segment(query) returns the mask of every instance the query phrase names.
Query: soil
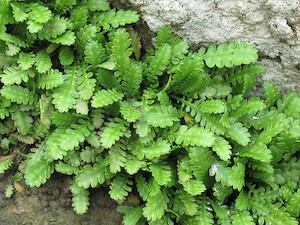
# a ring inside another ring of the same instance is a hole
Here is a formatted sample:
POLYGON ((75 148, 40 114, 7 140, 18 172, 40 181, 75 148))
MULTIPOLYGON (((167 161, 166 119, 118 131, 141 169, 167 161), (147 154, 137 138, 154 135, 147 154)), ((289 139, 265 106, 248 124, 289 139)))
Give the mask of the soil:
POLYGON ((54 174, 45 184, 38 188, 30 188, 23 181, 19 183, 26 189, 22 192, 15 191, 11 198, 6 198, 4 193, 6 188, 11 182, 11 174, 0 181, 0 225, 82 225, 122 225, 122 215, 116 211, 117 203, 109 198, 108 189, 100 188, 90 190, 90 204, 88 212, 82 216, 75 213, 72 207, 72 195, 69 189, 69 184, 71 177, 58 174, 54 174))

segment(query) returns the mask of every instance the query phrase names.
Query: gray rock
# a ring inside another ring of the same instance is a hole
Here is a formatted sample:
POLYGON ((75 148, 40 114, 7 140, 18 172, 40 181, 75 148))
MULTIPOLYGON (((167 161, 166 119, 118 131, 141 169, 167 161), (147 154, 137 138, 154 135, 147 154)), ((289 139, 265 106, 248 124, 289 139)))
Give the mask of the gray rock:
MULTIPOLYGON (((268 80, 274 81, 282 92, 293 90, 300 92, 300 5, 299 0, 191 0, 111 0, 112 5, 121 8, 131 9, 139 11, 142 20, 146 22, 151 31, 156 32, 160 26, 165 25, 170 26, 174 33, 187 41, 195 48, 202 46, 208 46, 213 43, 217 44, 244 41, 248 43, 253 44, 259 49, 260 58, 259 62, 266 66, 266 72, 258 78, 259 81, 268 80)), ((256 91, 261 91, 259 83, 256 91)))

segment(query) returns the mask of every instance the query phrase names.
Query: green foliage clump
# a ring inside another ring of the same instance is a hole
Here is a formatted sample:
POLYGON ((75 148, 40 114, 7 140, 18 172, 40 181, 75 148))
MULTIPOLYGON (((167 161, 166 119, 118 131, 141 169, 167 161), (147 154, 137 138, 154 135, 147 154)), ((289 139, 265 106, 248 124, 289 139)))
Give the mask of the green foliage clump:
MULTIPOLYGON (((139 17, 136 12, 111 9, 106 0, 57 1, 18 1, 6 0, 0 2, 0 89, 0 127, 1 149, 4 154, 19 154, 30 148, 22 167, 25 183, 32 187, 38 187, 46 182, 55 171, 72 176, 70 187, 73 197, 73 208, 78 214, 86 213, 89 205, 89 189, 108 185, 110 197, 120 204, 118 210, 125 215, 123 221, 124 225, 143 224, 240 224, 296 224, 299 216, 299 185, 300 97, 298 93, 292 92, 281 97, 276 87, 270 82, 264 83, 265 99, 257 97, 245 98, 245 94, 255 85, 255 77, 266 70, 263 66, 255 63, 258 57, 256 48, 245 43, 213 45, 207 49, 202 48, 197 52, 189 51, 188 43, 173 36, 169 28, 161 27, 156 38, 155 47, 149 50, 140 58, 140 43, 136 33, 127 25, 137 21, 139 17), (129 201, 137 196, 138 202, 129 201)), ((12 158, 4 158, 0 163, 2 173, 10 167, 13 162, 12 158)), ((11 196, 12 188, 8 187, 6 195, 11 196)))

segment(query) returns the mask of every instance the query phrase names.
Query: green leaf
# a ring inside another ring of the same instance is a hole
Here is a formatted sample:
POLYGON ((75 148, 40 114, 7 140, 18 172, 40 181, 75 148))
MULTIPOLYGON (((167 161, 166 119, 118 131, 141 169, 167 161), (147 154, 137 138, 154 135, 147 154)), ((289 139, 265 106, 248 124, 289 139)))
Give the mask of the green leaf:
POLYGON ((214 144, 215 138, 213 134, 202 127, 198 127, 196 126, 188 128, 187 126, 183 125, 182 125, 176 133, 169 133, 169 135, 173 136, 175 139, 176 144, 180 145, 181 143, 185 146, 197 146, 210 147, 214 144))
POLYGON ((49 90, 54 88, 57 87, 62 84, 64 80, 63 79, 63 74, 57 70, 55 69, 50 69, 47 73, 43 74, 40 74, 37 79, 37 87, 41 89, 44 89, 49 90))
POLYGON ((234 43, 228 44, 230 45, 225 44, 221 44, 217 49, 215 45, 212 45, 208 48, 206 53, 203 55, 203 59, 204 59, 207 65, 207 66, 211 68, 215 66, 215 65, 220 68, 223 68, 224 66, 229 68, 235 66, 233 65, 249 64, 256 61, 258 57, 257 53, 258 51, 259 50, 255 49, 253 45, 246 44, 245 42, 242 42, 238 44, 234 43))
POLYGON ((46 161, 46 159, 39 159, 41 160, 37 162, 26 167, 25 172, 25 176, 24 176, 26 184, 30 186, 31 187, 40 187, 40 185, 45 183, 50 177, 51 175, 54 171, 54 164, 55 163, 46 161))
POLYGON ((263 88, 264 90, 265 96, 267 107, 271 107, 277 101, 280 96, 280 94, 278 90, 273 83, 269 81, 265 81, 263 84, 263 88))
POLYGON ((239 190, 240 192, 246 182, 244 181, 245 175, 245 165, 242 163, 236 163, 232 168, 232 172, 230 174, 229 178, 226 179, 228 179, 231 186, 233 186, 233 188, 239 190))
POLYGON ((143 214, 142 206, 135 207, 133 206, 125 205, 121 205, 117 207, 117 211, 126 215, 123 217, 123 221, 122 221, 124 225, 136 225, 142 216, 143 214))
POLYGON ((50 8, 41 5, 37 3, 31 3, 31 4, 27 6, 29 6, 31 10, 29 13, 29 19, 34 20, 36 22, 40 23, 44 23, 48 22, 51 18, 52 16, 52 12, 48 9, 50 8))
POLYGON ((198 223, 198 224, 209 225, 214 224, 212 212, 208 211, 208 199, 206 197, 202 197, 201 199, 199 212, 201 212, 195 218, 198 223))
POLYGON ((74 54, 72 49, 66 46, 62 46, 60 49, 59 54, 59 59, 61 63, 63 66, 67 66, 72 64, 74 60, 74 54))
POLYGON ((231 216, 232 220, 232 224, 235 225, 255 225, 255 222, 254 224, 253 219, 250 215, 248 211, 244 211, 242 212, 238 211, 233 215, 231 216))
POLYGON ((161 164, 151 164, 149 167, 150 170, 156 182, 161 186, 165 186, 169 184, 172 180, 172 170, 171 166, 165 164, 159 163, 161 164))
POLYGON ((109 148, 113 146, 117 140, 118 141, 120 138, 120 137, 124 136, 127 129, 125 126, 124 122, 120 121, 122 122, 115 123, 117 122, 111 122, 105 127, 103 131, 100 135, 101 136, 100 141, 101 142, 103 147, 105 148, 109 148))
POLYGON ((19 54, 19 58, 17 62, 19 63, 19 66, 23 69, 21 70, 26 70, 30 69, 35 62, 35 55, 32 53, 26 53, 22 52, 19 54))
POLYGON ((143 209, 143 215, 149 220, 155 221, 162 218, 167 208, 167 204, 169 201, 169 200, 166 195, 165 195, 160 192, 160 193, 153 197, 148 199, 148 200, 145 207, 143 209))
POLYGON ((78 146, 79 146, 80 143, 84 141, 86 137, 90 135, 90 130, 94 129, 93 128, 90 123, 89 121, 80 120, 80 124, 74 124, 70 126, 71 127, 65 130, 65 131, 57 141, 58 142, 61 149, 65 151, 71 150, 78 146))
POLYGON ((231 138, 240 144, 240 145, 245 146, 250 142, 250 133, 249 133, 247 128, 243 127, 243 124, 239 122, 237 122, 235 123, 230 125, 229 129, 228 130, 227 136, 231 138))
POLYGON ((22 111, 18 108, 17 107, 15 111, 12 115, 12 118, 16 127, 18 131, 19 132, 23 135, 24 135, 28 134, 30 129, 32 126, 33 118, 27 115, 26 114, 26 113, 22 111))
POLYGON ((142 81, 142 73, 143 71, 142 64, 138 63, 135 63, 131 61, 127 68, 126 69, 124 75, 122 75, 122 85, 123 87, 130 96, 134 96, 140 87, 140 85, 142 81))
POLYGON ((36 96, 26 88, 20 87, 22 86, 13 85, 11 86, 3 86, 0 92, 2 96, 9 100, 13 102, 17 102, 19 104, 26 104, 33 105, 36 100, 36 96))
POLYGON ((151 57, 150 61, 149 68, 150 77, 159 76, 161 76, 166 69, 168 64, 170 63, 171 53, 172 48, 171 47, 169 44, 165 44, 158 48, 159 49, 155 52, 155 56, 151 57))
POLYGON ((97 108, 106 106, 111 104, 120 100, 124 97, 124 94, 116 91, 117 90, 111 89, 113 90, 101 90, 99 91, 93 96, 92 101, 92 107, 97 108))
POLYGON ((221 137, 217 137, 215 140, 214 145, 213 143, 212 149, 220 158, 221 159, 225 161, 229 160, 231 157, 232 152, 231 151, 230 149, 232 148, 228 141, 227 141, 221 137))
POLYGON ((119 73, 124 74, 124 72, 130 61, 130 58, 129 58, 132 54, 133 53, 133 49, 129 46, 131 46, 131 40, 128 33, 125 29, 118 29, 116 32, 112 42, 112 49, 113 59, 117 64, 116 63, 116 68, 121 72, 119 73))
POLYGON ((49 71, 52 66, 52 64, 51 60, 50 55, 43 51, 39 51, 41 52, 38 52, 36 56, 36 60, 35 64, 37 69, 39 73, 44 73, 48 71, 49 71))
POLYGON ((7 160, 0 161, 0 174, 4 173, 4 172, 10 168, 11 168, 12 165, 14 160, 15 159, 11 158, 9 159, 5 159, 7 160))
POLYGON ((217 114, 224 113, 226 109, 225 103, 221 100, 211 99, 213 100, 207 100, 199 104, 199 106, 200 110, 204 113, 212 113, 217 114))
POLYGON ((59 161, 56 165, 55 163, 55 169, 56 171, 61 173, 64 174, 71 175, 77 173, 78 173, 78 169, 77 168, 72 166, 72 165, 65 163, 64 163, 60 161, 60 163, 59 161))
POLYGON ((13 185, 8 185, 5 190, 5 196, 6 198, 10 198, 13 194, 14 189, 13 185))
POLYGON ((116 28, 120 26, 124 26, 124 25, 137 22, 139 20, 139 16, 137 13, 137 12, 129 10, 123 11, 125 10, 120 10, 116 11, 114 8, 113 10, 109 10, 109 11, 102 14, 98 17, 95 18, 95 20, 99 26, 103 27, 104 30, 108 30, 112 28, 116 28))
POLYGON ((120 113, 122 114, 123 118, 129 122, 134 122, 140 118, 141 116, 141 115, 140 111, 139 111, 127 102, 122 102, 120 109, 120 113))
POLYGON ((85 6, 91 11, 105 11, 110 9, 109 1, 108 3, 107 0, 86 0, 84 6, 85 6))
POLYGON ((65 32, 65 33, 61 35, 54 39, 49 40, 54 43, 70 46, 74 44, 76 39, 74 32, 68 31, 65 32))
POLYGON ((146 162, 140 160, 136 157, 132 156, 127 156, 127 157, 125 165, 125 169, 128 174, 132 175, 136 174, 139 170, 141 168, 145 166, 146 166, 146 162))
POLYGON ((30 70, 21 70, 20 68, 16 67, 9 67, 3 71, 3 74, 0 74, 1 78, 1 82, 7 85, 18 84, 19 86, 22 82, 27 82, 29 79, 29 77, 33 77, 36 75, 30 70))
POLYGON ((76 213, 79 214, 83 214, 88 210, 89 202, 89 196, 88 198, 89 193, 88 191, 83 189, 83 188, 78 187, 77 185, 76 183, 71 186, 70 187, 71 190, 73 194, 72 203, 73 201, 72 206, 73 206, 76 213), (73 187, 76 186, 77 186, 77 187, 73 187))
POLYGON ((13 15, 14 17, 17 22, 21 22, 25 21, 28 17, 28 15, 24 10, 21 4, 16 2, 12 3, 11 2, 11 6, 13 10, 13 15))
MULTIPOLYGON (((61 35, 65 32, 68 26, 68 20, 65 18, 58 16, 60 15, 55 15, 47 24, 46 23, 43 27, 37 34, 38 34, 39 39, 44 40, 49 40, 52 38, 56 38, 61 35)), ((64 33, 67 34, 67 33, 68 32, 64 33)))
POLYGON ((185 191, 189 194, 193 196, 201 195, 206 189, 206 187, 203 182, 195 179, 191 180, 190 180, 186 182, 181 182, 181 183, 183 186, 185 191))
POLYGON ((103 184, 105 181, 105 166, 101 164, 95 164, 93 168, 89 163, 82 168, 76 177, 76 179, 75 180, 78 186, 83 188, 86 189, 90 187, 92 187, 94 188, 98 186, 98 184, 103 184))
POLYGON ((86 44, 84 53, 85 55, 85 61, 95 67, 105 61, 107 58, 105 49, 102 44, 97 42, 97 41, 94 40, 86 44))
POLYGON ((115 173, 120 172, 122 167, 124 167, 124 165, 126 161, 126 152, 121 149, 117 146, 116 147, 112 147, 108 152, 109 166, 110 171, 113 173, 115 173))
POLYGON ((149 111, 147 113, 145 118, 147 122, 147 124, 152 126, 155 127, 165 128, 166 127, 171 127, 175 121, 179 121, 179 115, 176 108, 175 108, 171 106, 162 106, 158 107, 151 107, 149 111))
POLYGON ((154 142, 148 147, 144 147, 142 150, 142 151, 146 158, 151 160, 152 159, 156 157, 160 157, 160 156, 168 154, 171 150, 172 150, 170 145, 167 141, 162 139, 163 138, 159 138, 156 142, 154 142))
POLYGON ((166 27, 165 25, 160 27, 157 33, 155 44, 157 49, 158 48, 163 45, 169 43, 169 41, 173 39, 175 37, 172 34, 172 33, 171 29, 167 26, 166 27))
POLYGON ((119 175, 115 177, 111 183, 110 188, 109 194, 111 198, 117 201, 120 200, 124 200, 127 195, 128 197, 128 192, 131 192, 132 188, 128 186, 133 184, 134 183, 127 178, 129 177, 119 175))

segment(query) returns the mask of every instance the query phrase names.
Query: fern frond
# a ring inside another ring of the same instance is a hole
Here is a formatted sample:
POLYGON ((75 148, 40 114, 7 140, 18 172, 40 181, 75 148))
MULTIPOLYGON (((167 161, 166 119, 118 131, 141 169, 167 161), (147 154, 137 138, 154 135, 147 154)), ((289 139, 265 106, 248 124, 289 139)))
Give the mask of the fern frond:
POLYGON ((124 225, 134 225, 138 224, 138 222, 143 215, 143 213, 142 206, 140 206, 136 207, 128 205, 121 205, 117 207, 117 211, 120 213, 125 214, 124 218, 123 216, 123 221, 122 221, 124 225))
POLYGON ((215 66, 220 67, 218 68, 223 68, 224 66, 229 68, 235 66, 233 65, 249 64, 256 61, 258 57, 257 53, 258 51, 259 50, 255 49, 253 45, 246 44, 245 42, 242 42, 238 44, 234 43, 228 44, 230 45, 225 44, 221 44, 218 48, 214 45, 211 45, 207 50, 205 54, 205 49, 200 49, 200 51, 203 55, 203 59, 205 60, 207 66, 211 68, 215 66))
POLYGON ((148 125, 155 127, 159 127, 163 128, 172 126, 174 122, 179 121, 179 114, 176 108, 175 108, 171 106, 162 106, 160 107, 151 107, 147 113, 145 119, 148 125))
POLYGON ((73 8, 74 5, 76 5, 76 0, 55 0, 55 10, 62 13, 65 13, 69 11, 73 8))
POLYGON ((61 35, 56 38, 49 40, 54 43, 59 44, 70 46, 74 44, 76 39, 74 32, 68 31, 65 32, 65 33, 61 35))
POLYGON ((98 184, 100 184, 104 183, 105 179, 105 166, 97 163, 93 167, 89 164, 85 165, 80 171, 77 175, 75 179, 76 184, 80 187, 85 188, 83 189, 88 189, 89 187, 93 187, 93 188, 97 187, 98 184))
POLYGON ((35 64, 37 69, 39 73, 44 73, 48 71, 49 71, 52 66, 52 62, 49 53, 48 55, 45 51, 41 51, 39 52, 38 52, 36 56, 36 60, 35 64))
POLYGON ((126 157, 126 152, 122 150, 119 146, 115 146, 111 148, 110 149, 108 153, 107 161, 109 165, 109 168, 112 173, 115 173, 120 172, 122 167, 124 167, 127 158, 126 157))
POLYGON ((43 26, 43 27, 37 34, 40 40, 48 40, 56 38, 61 35, 65 32, 68 26, 68 20, 65 18, 58 15, 56 15, 47 23, 43 26))
POLYGON ((239 143, 240 145, 245 146, 250 142, 250 137, 251 137, 250 133, 249 133, 247 128, 243 126, 243 124, 239 122, 238 122, 231 124, 228 130, 227 136, 239 143))
POLYGON ((156 182, 161 186, 165 186, 169 184, 172 180, 172 169, 170 165, 160 163, 158 164, 151 164, 149 167, 150 170, 156 182))
POLYGON ((12 11, 14 19, 18 22, 22 22, 26 20, 28 17, 29 16, 27 12, 25 12, 26 8, 25 10, 22 4, 22 3, 15 2, 10 4, 12 8, 12 11))
POLYGON ((60 173, 69 175, 76 174, 79 172, 79 169, 75 167, 72 166, 72 165, 65 163, 64 163, 60 161, 56 164, 55 165, 55 170, 60 173))
POLYGON ((92 107, 97 108, 106 106, 111 104, 114 102, 121 100, 124 96, 124 94, 116 91, 117 90, 111 89, 113 90, 101 90, 96 93, 93 97, 91 103, 92 103, 92 107))
POLYGON ((167 209, 167 205, 169 201, 168 197, 161 192, 155 196, 148 199, 146 204, 144 208, 143 209, 143 215, 149 220, 155 221, 162 218, 166 209, 167 209))
POLYGON ((30 11, 28 17, 29 19, 34 21, 38 23, 46 23, 51 19, 52 15, 51 9, 50 11, 49 8, 41 5, 42 4, 34 3, 29 3, 31 4, 27 4, 28 8, 30 11))
POLYGON ((128 196, 128 192, 131 192, 132 188, 128 185, 132 185, 133 183, 133 182, 129 180, 127 176, 123 176, 119 175, 114 178, 110 185, 110 189, 109 194, 111 198, 117 201, 119 200, 123 200, 128 196))
POLYGON ((50 69, 47 73, 43 74, 40 74, 37 79, 37 87, 41 89, 44 89, 49 90, 54 88, 57 87, 62 84, 64 80, 63 79, 63 74, 57 70, 55 69, 50 69))
POLYGON ((171 53, 172 48, 171 47, 169 44, 165 44, 158 48, 158 49, 155 53, 155 55, 150 57, 149 68, 148 67, 149 75, 148 74, 149 78, 150 79, 156 76, 161 76, 166 69, 167 69, 167 65, 170 63, 171 53))
POLYGON ((180 182, 183 186, 185 191, 189 194, 193 196, 201 195, 206 189, 206 187, 202 181, 196 179, 192 179, 186 182, 180 182))
POLYGON ((84 58, 87 63, 91 64, 92 67, 95 68, 107 59, 106 52, 105 48, 103 47, 101 43, 99 43, 95 40, 94 40, 86 44, 84 54, 85 54, 85 58, 84 58))
POLYGON ((110 10, 102 14, 98 17, 94 18, 97 23, 97 25, 103 27, 104 30, 108 30, 112 27, 113 28, 117 28, 120 26, 124 26, 124 25, 137 22, 139 20, 139 16, 137 13, 137 12, 129 10, 123 11, 125 10, 120 10, 116 11, 115 9, 111 10, 110 10))
POLYGON ((216 137, 216 138, 212 147, 212 149, 220 158, 221 159, 225 161, 229 160, 231 157, 232 152, 231 151, 230 149, 232 148, 228 141, 227 141, 221 137, 216 137))
POLYGON ((156 47, 157 48, 158 48, 163 45, 169 43, 169 41, 173 39, 175 37, 172 34, 172 33, 171 29, 167 26, 161 26, 158 31, 157 34, 155 43, 156 47))
POLYGON ((88 120, 84 121, 85 120, 79 120, 79 124, 74 124, 70 126, 71 128, 66 129, 64 134, 62 134, 60 138, 56 141, 58 142, 61 149, 65 151, 71 150, 78 146, 79 146, 80 143, 84 141, 86 137, 90 135, 91 130, 93 130, 93 128, 89 121, 88 120))
POLYGON ((14 159, 12 158, 7 159, 2 161, 0 161, 0 174, 4 173, 4 172, 10 168, 12 166, 13 162, 14 159))
POLYGON ((62 65, 67 66, 72 64, 74 60, 74 56, 73 51, 72 49, 66 46, 62 46, 60 49, 59 54, 59 59, 62 65))
POLYGON ((3 86, 0 92, 2 96, 9 100, 13 102, 17 102, 19 104, 27 104, 31 105, 35 103, 36 99, 36 95, 29 91, 29 89, 21 87, 22 86, 13 85, 11 86, 3 86))
POLYGON ((172 150, 170 145, 166 140, 162 140, 161 138, 154 142, 149 146, 147 147, 143 147, 141 150, 146 159, 150 159, 150 160, 156 157, 159 157, 163 155, 167 154, 172 150))
POLYGON ((277 101, 280 96, 280 94, 278 90, 272 82, 268 81, 267 81, 263 83, 263 87, 266 100, 267 107, 269 107, 273 106, 276 101, 277 101))
POLYGON ((196 127, 196 126, 188 128, 187 126, 183 125, 182 125, 177 132, 168 132, 168 136, 172 138, 175 142, 175 143, 179 145, 182 144, 185 146, 194 146, 211 147, 214 143, 215 139, 213 134, 202 127, 196 127))
POLYGON ((19 65, 22 69, 23 70, 27 70, 31 68, 35 62, 35 55, 32 53, 27 53, 21 52, 19 55, 18 61, 17 61, 19 65))
POLYGON ((140 118, 141 117, 141 113, 128 102, 122 102, 120 109, 120 113, 122 114, 123 118, 129 122, 134 122, 140 118))
POLYGON ((142 81, 142 75, 143 71, 142 64, 138 63, 135 63, 131 61, 125 71, 124 75, 122 75, 122 85, 124 90, 131 96, 132 96, 137 93, 138 90, 142 81))
POLYGON ((48 161, 44 159, 39 159, 41 160, 37 162, 26 167, 25 172, 25 176, 24 176, 26 184, 30 186, 31 187, 40 187, 40 185, 45 183, 50 177, 51 175, 54 171, 54 163, 52 162, 48 162, 48 161))
POLYGON ((231 216, 232 220, 232 224, 235 225, 255 225, 255 224, 252 217, 250 215, 248 211, 241 212, 239 211, 237 212, 233 215, 231 216))
POLYGON ((22 81, 25 82, 27 82, 29 78, 30 77, 34 77, 35 75, 35 73, 31 70, 22 70, 18 67, 9 67, 3 71, 3 74, 0 74, 2 83, 6 84, 4 85, 9 85, 16 84, 20 85, 22 81))
POLYGON ((89 196, 88 198, 89 192, 83 188, 79 187, 76 182, 71 182, 71 184, 70 188, 73 195, 72 202, 73 202, 72 205, 73 206, 76 213, 79 214, 83 214, 87 211, 89 204, 89 196))
POLYGON ((100 134, 101 137, 100 142, 101 142, 103 147, 105 148, 109 148, 113 146, 115 143, 117 141, 123 136, 127 133, 126 137, 127 136, 131 134, 129 133, 128 135, 128 132, 125 126, 126 122, 122 120, 118 120, 115 122, 109 122, 102 132, 100 134))
POLYGON ((172 80, 171 87, 179 93, 185 93, 192 92, 199 88, 201 86, 203 78, 203 63, 199 60, 192 58, 192 55, 189 55, 189 56, 182 60, 179 70, 173 75, 172 80))

